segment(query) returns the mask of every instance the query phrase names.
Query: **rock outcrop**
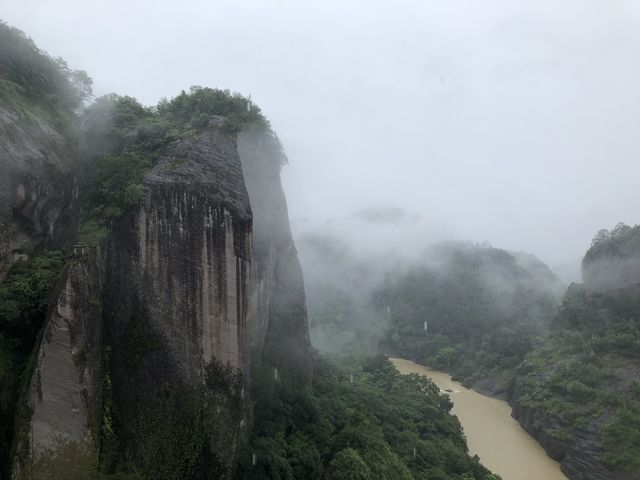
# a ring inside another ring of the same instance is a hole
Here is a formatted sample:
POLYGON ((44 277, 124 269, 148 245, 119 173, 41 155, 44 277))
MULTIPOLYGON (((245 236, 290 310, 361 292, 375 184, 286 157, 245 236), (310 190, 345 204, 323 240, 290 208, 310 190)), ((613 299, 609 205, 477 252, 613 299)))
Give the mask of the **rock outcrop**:
POLYGON ((280 169, 285 160, 279 141, 269 129, 251 129, 240 134, 238 138, 238 150, 254 215, 253 232, 254 238, 253 263, 248 324, 251 348, 255 363, 267 368, 275 368, 279 379, 297 386, 309 385, 311 375, 310 342, 302 271, 290 229, 286 201, 280 179, 280 169))
MULTIPOLYGON (((310 384, 311 361, 302 273, 290 231, 285 198, 279 179, 283 155, 278 141, 258 107, 235 93, 196 87, 150 110, 131 98, 107 95, 82 111, 92 83, 85 73, 74 71, 42 52, 21 32, 0 22, 0 282, 14 263, 51 246, 69 253, 69 261, 51 297, 48 312, 44 318, 44 292, 37 321, 33 321, 15 374, 11 371, 12 397, 18 397, 19 375, 27 377, 20 398, 3 399, 3 418, 16 418, 16 427, 3 430, 1 457, 12 447, 12 459, 0 458, 0 475, 11 471, 16 478, 63 478, 88 478, 99 464, 102 471, 134 471, 146 478, 229 478, 239 447, 251 426, 249 392, 251 369, 280 372, 277 380, 302 389, 310 384)), ((10 351, 13 344, 1 338, 0 348, 10 351)))
POLYGON ((302 273, 289 228, 285 198, 280 183, 280 149, 268 128, 241 134, 237 144, 235 137, 213 126, 204 133, 175 142, 144 177, 140 207, 114 221, 99 249, 73 259, 65 274, 59 297, 50 310, 28 396, 31 415, 23 425, 15 471, 27 472, 25 465, 37 466, 42 454, 57 461, 72 447, 88 454, 81 468, 90 468, 99 448, 117 462, 130 464, 154 478, 169 471, 186 473, 203 467, 222 476, 231 472, 237 448, 250 427, 247 391, 250 367, 276 369, 282 380, 302 388, 309 383, 311 372, 310 351, 302 273))
POLYGON ((13 473, 20 478, 43 478, 52 465, 73 464, 72 472, 80 477, 88 474, 95 462, 95 453, 99 443, 102 406, 102 339, 103 333, 101 300, 103 283, 102 257, 98 249, 76 248, 73 258, 63 274, 52 303, 31 377, 26 397, 27 410, 30 414, 27 422, 22 425, 16 443, 16 459, 13 473))
POLYGON ((44 118, 23 110, 10 108, 0 97, 0 192, 0 279, 2 279, 14 261, 22 255, 29 255, 35 246, 44 242, 59 243, 68 238, 79 191, 77 185, 78 181, 72 168, 77 152, 77 131, 68 126, 66 131, 44 118))
POLYGON ((573 284, 568 290, 549 337, 538 343, 517 370, 511 397, 512 415, 540 444, 550 457, 560 462, 561 469, 570 480, 636 480, 640 474, 636 462, 638 446, 634 433, 638 404, 634 386, 640 384, 640 366, 634 341, 637 336, 639 285, 603 292, 588 291, 584 286, 573 284))
POLYGON ((516 380, 512 401, 512 415, 529 434, 539 442, 549 456, 560 463, 561 469, 570 480, 600 480, 629 479, 633 477, 617 476, 604 467, 599 460, 604 452, 596 440, 603 421, 590 421, 584 428, 571 428, 558 418, 548 414, 542 409, 526 405, 521 401, 522 395, 520 382, 516 380), (569 427, 571 431, 571 440, 555 437, 548 432, 565 431, 569 427))
MULTIPOLYGON (((135 458, 148 457, 159 463, 162 449, 170 450, 157 435, 158 422, 168 413, 181 415, 186 422, 196 421, 204 406, 200 389, 212 365, 229 369, 229 378, 223 379, 220 407, 228 406, 225 421, 200 440, 216 448, 202 454, 214 453, 219 462, 230 468, 238 440, 244 432, 246 409, 243 384, 236 384, 245 369, 245 337, 251 261, 251 211, 234 139, 213 129, 194 140, 184 140, 171 147, 144 179, 144 196, 138 211, 121 219, 112 227, 107 243, 107 289, 104 293, 113 405, 119 436, 127 440, 120 449, 135 458)), ((144 471, 159 473, 151 462, 143 461, 144 471)), ((200 434, 194 426, 194 432, 172 432, 178 442, 181 433, 192 439, 191 433, 200 434)), ((186 445, 177 445, 171 454, 177 457, 186 445)))

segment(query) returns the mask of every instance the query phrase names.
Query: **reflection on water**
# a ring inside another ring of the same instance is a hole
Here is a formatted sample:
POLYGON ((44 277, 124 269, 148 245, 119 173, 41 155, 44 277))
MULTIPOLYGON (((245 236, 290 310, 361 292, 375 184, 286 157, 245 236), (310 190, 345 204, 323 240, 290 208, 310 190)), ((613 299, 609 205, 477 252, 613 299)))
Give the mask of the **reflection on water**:
POLYGON ((566 480, 566 476, 560 471, 559 464, 547 456, 541 446, 510 416, 511 408, 506 402, 485 396, 466 388, 459 383, 452 380, 448 374, 421 366, 411 361, 398 358, 389 358, 402 374, 416 373, 427 376, 445 393, 449 395, 454 405, 452 411, 460 420, 466 436, 471 454, 477 454, 485 466, 506 480, 566 480))

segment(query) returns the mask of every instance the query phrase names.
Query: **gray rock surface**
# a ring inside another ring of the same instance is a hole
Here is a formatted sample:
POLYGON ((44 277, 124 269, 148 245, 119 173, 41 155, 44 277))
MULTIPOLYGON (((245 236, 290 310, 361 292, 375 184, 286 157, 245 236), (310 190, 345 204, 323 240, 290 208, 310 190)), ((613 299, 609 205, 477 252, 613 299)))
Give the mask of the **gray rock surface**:
MULTIPOLYGON (((75 451, 86 452, 88 459, 98 446, 102 405, 102 317, 101 298, 103 282, 102 259, 99 250, 88 251, 78 251, 63 274, 49 312, 27 394, 26 402, 31 415, 17 439, 15 473, 29 470, 29 478, 38 478, 47 472, 40 471, 63 450, 73 444, 75 451)), ((88 461, 84 474, 88 474, 90 465, 88 461)))
POLYGON ((73 168, 77 147, 76 131, 72 129, 61 133, 48 121, 32 113, 10 110, 0 102, 0 198, 0 279, 2 279, 14 261, 14 251, 30 252, 34 246, 44 241, 55 242, 69 234, 69 224, 73 219, 73 211, 77 203, 78 193, 77 180, 73 168))
MULTIPOLYGON (((73 444, 93 453, 99 446, 101 425, 106 414, 118 437, 118 448, 133 464, 144 465, 158 428, 180 419, 168 417, 214 408, 215 416, 207 426, 208 442, 222 468, 231 468, 239 444, 247 433, 250 413, 244 390, 250 378, 247 371, 251 365, 278 369, 283 380, 304 387, 311 381, 310 348, 302 273, 289 227, 286 203, 280 181, 281 151, 270 130, 252 131, 235 138, 214 127, 205 133, 174 143, 144 178, 141 206, 113 222, 106 239, 96 252, 81 253, 70 263, 49 314, 27 398, 31 416, 23 426, 15 467, 36 462, 40 453, 65 456, 64 445, 73 444), (226 376, 219 379, 226 390, 207 400, 207 407, 189 406, 205 380, 212 364, 226 376), (245 383, 237 387, 233 382, 234 375, 244 376, 245 383)), ((6 224, 16 225, 13 233, 5 232, 4 258, 17 246, 55 236, 62 213, 73 223, 73 203, 78 197, 75 176, 60 163, 55 171, 20 169, 27 164, 27 149, 14 154, 23 160, 3 163, 14 175, 2 192, 15 206, 3 212, 6 224), (58 174, 64 183, 51 181, 58 174), (24 212, 24 219, 16 219, 17 213, 24 212), (26 173, 24 182, 16 172, 26 173)))
POLYGON ((248 323, 251 348, 255 363, 267 368, 276 368, 280 379, 301 387, 309 384, 311 377, 311 350, 302 270, 291 233, 286 202, 280 179, 280 169, 285 159, 277 139, 271 131, 261 129, 244 131, 238 137, 238 150, 254 215, 253 232, 253 263, 248 323))

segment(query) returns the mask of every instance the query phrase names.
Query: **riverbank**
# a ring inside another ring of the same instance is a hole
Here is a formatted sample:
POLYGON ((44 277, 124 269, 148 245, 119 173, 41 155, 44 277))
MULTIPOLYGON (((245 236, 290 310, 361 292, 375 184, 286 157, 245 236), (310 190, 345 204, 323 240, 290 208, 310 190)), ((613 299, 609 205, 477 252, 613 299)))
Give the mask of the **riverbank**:
POLYGON ((401 358, 389 358, 401 374, 415 373, 426 376, 432 380, 442 392, 449 395, 453 403, 452 413, 458 417, 466 435, 470 453, 479 456, 482 464, 506 480, 568 480, 560 470, 559 463, 548 457, 542 447, 511 416, 511 408, 507 402, 486 396, 467 388, 455 381, 446 373, 431 369, 401 358))

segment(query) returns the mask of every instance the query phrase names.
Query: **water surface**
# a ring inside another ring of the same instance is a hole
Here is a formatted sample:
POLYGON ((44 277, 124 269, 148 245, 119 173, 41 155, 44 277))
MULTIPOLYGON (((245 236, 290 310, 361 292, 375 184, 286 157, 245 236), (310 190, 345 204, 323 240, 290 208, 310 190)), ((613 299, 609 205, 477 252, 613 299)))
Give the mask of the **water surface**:
POLYGON ((389 358, 402 374, 416 373, 427 376, 445 393, 449 395, 453 404, 452 413, 458 417, 466 435, 471 454, 479 456, 482 464, 506 480, 567 480, 566 476, 561 472, 558 463, 547 456, 543 449, 511 416, 511 408, 507 402, 485 396, 464 387, 458 382, 453 381, 448 374, 425 367, 408 360, 397 358, 389 358))

